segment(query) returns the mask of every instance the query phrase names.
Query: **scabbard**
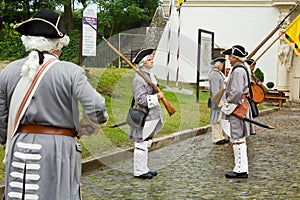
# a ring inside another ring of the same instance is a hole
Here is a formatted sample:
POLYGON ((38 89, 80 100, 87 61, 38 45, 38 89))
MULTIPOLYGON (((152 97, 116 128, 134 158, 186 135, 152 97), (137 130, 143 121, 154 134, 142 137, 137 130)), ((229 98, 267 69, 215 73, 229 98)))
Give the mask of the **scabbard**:
POLYGON ((128 124, 125 122, 121 122, 123 123, 120 123, 109 126, 109 128, 114 128, 122 126, 128 124))
POLYGON ((274 129, 275 127, 267 125, 261 123, 250 119, 246 117, 242 120, 248 121, 246 122, 252 123, 261 127, 269 129, 274 129))

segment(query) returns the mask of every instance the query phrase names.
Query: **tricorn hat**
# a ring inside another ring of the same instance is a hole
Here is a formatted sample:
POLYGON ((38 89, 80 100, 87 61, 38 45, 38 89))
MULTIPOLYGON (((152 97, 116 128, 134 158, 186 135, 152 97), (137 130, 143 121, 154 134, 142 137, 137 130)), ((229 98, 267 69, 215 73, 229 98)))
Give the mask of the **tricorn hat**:
POLYGON ((133 59, 132 61, 134 64, 138 64, 145 56, 152 54, 152 53, 154 50, 154 48, 147 48, 149 49, 144 49, 139 51, 133 59))
POLYGON ((222 52, 222 54, 227 55, 236 56, 234 57, 242 58, 246 57, 248 54, 243 46, 237 45, 235 45, 229 49, 226 49, 226 50, 222 52))
POLYGON ((210 64, 213 65, 214 65, 218 62, 222 63, 226 61, 226 59, 222 57, 216 57, 218 58, 213 58, 215 59, 211 60, 210 64))
POLYGON ((29 19, 21 23, 15 25, 15 29, 21 34, 23 35, 36 36, 40 36, 48 38, 63 38, 66 33, 66 31, 60 16, 59 14, 50 10, 46 9, 40 11, 35 14, 29 19))

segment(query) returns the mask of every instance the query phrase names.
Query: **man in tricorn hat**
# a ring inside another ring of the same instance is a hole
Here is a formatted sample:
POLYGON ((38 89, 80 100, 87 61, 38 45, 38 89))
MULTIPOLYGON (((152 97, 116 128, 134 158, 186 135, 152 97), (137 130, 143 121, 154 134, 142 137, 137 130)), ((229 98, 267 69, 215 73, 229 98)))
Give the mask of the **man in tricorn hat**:
MULTIPOLYGON (((226 115, 226 119, 229 123, 230 130, 229 130, 231 138, 230 139, 233 145, 233 149, 235 161, 235 165, 233 170, 225 174, 225 178, 248 178, 248 161, 247 152, 246 137, 250 135, 250 123, 246 122, 243 120, 233 115, 232 113, 240 103, 241 104, 248 99, 246 97, 249 93, 248 81, 250 77, 248 76, 249 72, 247 73, 248 68, 244 64, 244 60, 248 54, 243 46, 239 45, 234 45, 233 47, 224 51, 223 54, 229 56, 228 58, 232 66, 232 70, 230 75, 226 84, 225 95, 225 102, 222 110, 226 115)), ((248 110, 246 114, 248 118, 253 119, 248 105, 248 110)))
POLYGON ((5 164, 6 166, 5 199, 68 199, 77 200, 81 199, 80 194, 81 160, 81 147, 74 137, 78 137, 81 130, 85 133, 89 130, 99 129, 106 123, 108 116, 106 111, 105 100, 88 82, 83 69, 72 63, 58 60, 62 47, 68 45, 69 40, 59 14, 50 10, 41 10, 28 20, 15 26, 16 30, 22 35, 21 39, 26 50, 30 52, 28 57, 12 62, 0 74, 0 138, 1 144, 6 144, 5 164), (85 126, 80 126, 79 112, 78 107, 79 101, 83 108, 84 117, 85 126))
POLYGON ((210 111, 210 120, 212 131, 212 141, 214 144, 221 145, 229 142, 228 141, 223 135, 222 130, 220 123, 221 111, 221 107, 220 102, 215 102, 210 100, 215 97, 217 96, 215 95, 222 95, 218 98, 222 103, 224 100, 224 92, 218 93, 220 90, 224 91, 224 87, 225 76, 222 72, 223 67, 226 60, 224 57, 217 57, 212 60, 210 64, 211 64, 211 68, 208 74, 208 77, 210 89, 210 99, 209 103, 210 111))
MULTIPOLYGON (((138 178, 146 179, 150 179, 158 174, 156 171, 151 171, 148 167, 148 148, 151 147, 152 141, 153 136, 160 131, 163 125, 163 122, 160 104, 159 105, 159 100, 164 98, 163 92, 156 93, 152 87, 138 74, 136 74, 133 80, 132 85, 132 90, 134 95, 134 99, 137 108, 142 110, 147 113, 147 115, 144 127, 130 127, 129 134, 129 139, 132 139, 134 142, 134 176, 138 178)), ((153 67, 153 48, 140 50, 133 60, 133 63, 137 65, 139 69, 144 75, 149 80, 154 84, 157 85, 157 81, 151 72, 151 70, 153 67)))

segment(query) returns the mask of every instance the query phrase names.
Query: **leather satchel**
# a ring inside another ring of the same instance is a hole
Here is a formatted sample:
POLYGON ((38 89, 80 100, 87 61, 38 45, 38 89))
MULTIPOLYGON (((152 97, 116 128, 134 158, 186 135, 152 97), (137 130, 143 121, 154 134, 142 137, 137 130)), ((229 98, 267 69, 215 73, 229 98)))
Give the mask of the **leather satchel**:
POLYGON ((127 115, 126 122, 127 124, 134 128, 139 128, 144 127, 145 121, 148 113, 141 110, 133 107, 135 102, 134 98, 133 98, 130 109, 129 110, 127 115))
POLYGON ((129 110, 128 115, 127 113, 126 123, 131 126, 131 127, 136 128, 144 127, 145 122, 147 114, 147 113, 139 109, 131 107, 129 110))
POLYGON ((244 100, 242 104, 238 104, 236 108, 235 109, 232 114, 237 117, 241 119, 244 119, 246 117, 248 110, 248 104, 245 98, 244 99, 244 100))

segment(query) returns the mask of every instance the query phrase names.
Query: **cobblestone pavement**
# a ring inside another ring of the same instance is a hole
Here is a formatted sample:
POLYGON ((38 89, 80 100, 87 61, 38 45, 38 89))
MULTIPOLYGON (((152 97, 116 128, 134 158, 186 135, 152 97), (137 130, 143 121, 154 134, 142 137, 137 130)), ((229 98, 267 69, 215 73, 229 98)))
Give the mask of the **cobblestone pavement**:
POLYGON ((84 200, 91 199, 120 199, 124 200, 137 199, 161 200, 194 199, 290 199, 300 199, 300 166, 299 157, 300 147, 299 143, 300 137, 300 133, 299 106, 289 106, 270 114, 259 117, 256 120, 266 124, 275 126, 275 129, 264 129, 256 126, 257 135, 248 137, 247 139, 249 163, 249 179, 225 179, 224 174, 232 169, 234 164, 233 157, 232 146, 229 144, 221 146, 212 145, 210 141, 211 133, 199 136, 150 152, 149 159, 149 165, 152 170, 157 170, 159 175, 150 180, 142 180, 134 178, 132 174, 132 160, 123 161, 114 165, 83 174, 82 179, 82 195, 84 200))

